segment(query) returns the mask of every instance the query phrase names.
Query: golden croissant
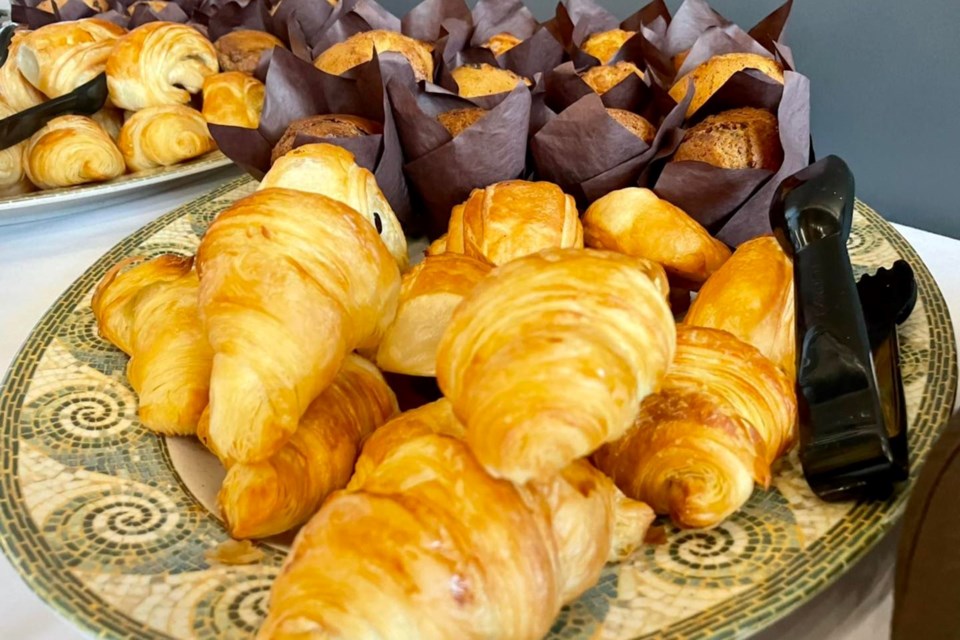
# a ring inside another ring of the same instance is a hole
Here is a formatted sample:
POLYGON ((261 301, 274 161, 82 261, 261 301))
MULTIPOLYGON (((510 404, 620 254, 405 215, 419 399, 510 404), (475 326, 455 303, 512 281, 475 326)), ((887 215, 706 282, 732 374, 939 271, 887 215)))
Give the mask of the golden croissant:
POLYGON ((408 251, 404 232, 393 210, 370 171, 356 163, 354 155, 342 147, 324 143, 304 145, 293 149, 277 159, 260 183, 259 189, 279 187, 320 194, 348 205, 369 221, 375 228, 401 268, 406 267, 408 260, 408 251))
POLYGON ((195 433, 198 420, 207 404, 210 373, 213 355, 202 331, 197 305, 199 283, 191 258, 167 254, 140 263, 137 258, 119 263, 102 278, 93 297, 92 307, 101 335, 130 356, 126 374, 139 399, 139 415, 144 425, 153 431, 167 435, 187 435, 195 433))
POLYGON ((31 32, 26 30, 17 30, 12 35, 6 59, 0 70, 0 99, 15 112, 22 111, 46 101, 46 96, 30 83, 20 72, 18 65, 19 50, 25 39, 31 32))
POLYGON ((124 116, 123 112, 117 109, 109 107, 105 107, 90 116, 94 121, 98 123, 109 136, 115 141, 119 140, 120 133, 124 123, 124 116))
POLYGON ((50 98, 62 96, 94 78, 105 70, 106 62, 118 39, 126 33, 125 29, 107 21, 93 18, 49 24, 27 34, 23 39, 17 53, 17 64, 21 73, 30 83, 50 98))
POLYGON ((216 144, 209 132, 203 116, 193 108, 183 105, 168 105, 146 108, 132 114, 123 125, 117 143, 128 168, 133 172, 170 165, 201 156, 216 149, 216 144))
POLYGON ((192 26, 158 21, 146 23, 130 32, 118 40, 106 63, 107 82, 112 103, 124 109, 137 111, 146 107, 189 103, 190 95, 201 91, 205 78, 218 72, 217 54, 212 44, 192 26))
POLYGON ((300 418, 314 399, 332 382, 346 355, 355 349, 375 347, 395 312, 400 283, 399 268, 373 227, 350 207, 324 196, 275 187, 259 191, 231 205, 211 224, 198 249, 197 262, 200 279, 200 308, 207 335, 215 353, 211 381, 209 433, 215 448, 228 458, 241 462, 256 462, 272 457, 295 431, 300 418))
POLYGON ((740 245, 731 257, 703 286, 684 319, 685 324, 726 330, 759 350, 783 370, 792 381, 796 375, 795 312, 792 263, 773 236, 762 236, 740 245))
POLYGON ((656 389, 674 355, 675 331, 673 318, 666 302, 666 281, 660 266, 641 259, 595 250, 554 249, 518 259, 496 269, 475 287, 455 312, 440 342, 437 355, 437 380, 445 396, 452 401, 456 415, 468 426, 467 440, 477 458, 492 474, 518 482, 550 476, 574 460, 592 453, 601 444, 619 438, 634 421, 641 399, 656 389))
POLYGON ((112 139, 97 122, 85 116, 65 115, 53 119, 30 138, 24 152, 26 173, 32 183, 43 189, 72 186, 90 182, 104 181, 125 174, 126 168, 122 154, 112 139))
POLYGON ((445 251, 479 257, 497 265, 506 263, 513 259, 549 248, 583 247, 583 231, 574 199, 552 183, 511 180, 474 190, 465 202, 454 207, 451 213, 445 251))
POLYGON ((624 498, 609 480, 582 460, 544 481, 520 486, 491 477, 457 437, 445 434, 448 424, 432 429, 424 424, 436 410, 442 422, 450 419, 442 404, 420 408, 411 429, 405 413, 378 430, 364 448, 365 456, 379 434, 398 430, 363 480, 350 491, 334 493, 299 534, 282 571, 272 587, 268 615, 257 637, 263 640, 311 637, 338 638, 387 638, 428 640, 502 638, 533 640, 545 636, 563 604, 574 599, 595 583, 607 561, 620 559, 641 543, 654 514, 646 505, 624 498))
POLYGON ((359 451, 361 439, 385 422, 397 411, 396 399, 377 368, 359 356, 348 355, 333 382, 310 405, 290 440, 272 457, 257 463, 241 463, 230 465, 217 499, 232 538, 262 538, 281 533, 304 523, 317 512, 323 500, 334 490, 344 488, 349 480, 359 451))
MULTIPOLYGON (((31 191, 34 187, 26 175, 24 163, 24 154, 26 146, 26 140, 10 147, 0 150, 0 196, 13 196, 31 191)), ((0 119, 6 118, 15 114, 14 110, 0 101, 0 119)))
POLYGON ((635 426, 621 439, 603 447, 593 456, 598 468, 605 472, 627 496, 647 502, 659 513, 669 514, 676 524, 685 527, 711 527, 723 521, 749 499, 755 482, 767 487, 772 463, 790 447, 795 439, 796 402, 791 383, 783 373, 759 351, 725 331, 681 325, 677 327, 677 355, 662 383, 661 391, 644 399, 635 426))
POLYGON ((202 92, 203 97, 202 114, 208 123, 256 129, 258 126, 264 100, 265 87, 258 79, 238 71, 231 71, 208 76, 204 82, 202 92))
POLYGON ((714 238, 698 223, 677 207, 659 197, 648 189, 632 187, 614 191, 595 201, 586 211, 583 218, 585 244, 590 247, 614 251, 648 259, 661 264, 669 275, 691 289, 696 289, 726 262, 731 253, 727 246, 714 238))
POLYGON ((437 347, 456 307, 494 267, 482 260, 459 254, 447 253, 428 257, 403 275, 397 313, 393 323, 386 330, 377 352, 377 364, 384 371, 419 376, 435 376, 437 347))

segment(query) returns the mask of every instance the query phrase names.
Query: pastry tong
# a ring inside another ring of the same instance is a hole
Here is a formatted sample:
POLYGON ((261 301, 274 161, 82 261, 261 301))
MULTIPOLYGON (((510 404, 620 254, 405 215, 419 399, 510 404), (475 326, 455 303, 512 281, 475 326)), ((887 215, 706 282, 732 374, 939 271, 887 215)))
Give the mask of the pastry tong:
POLYGON ((906 413, 899 364, 899 344, 896 326, 906 320, 916 303, 917 289, 912 268, 903 260, 856 281, 846 246, 852 224, 854 201, 854 178, 847 165, 837 156, 828 156, 783 181, 777 190, 769 219, 782 248, 793 257, 796 306, 797 390, 800 425, 800 459, 807 482, 821 499, 833 501, 855 498, 883 498, 889 496, 897 483, 906 479, 909 472, 906 413))
MULTIPOLYGON (((45 102, 0 120, 0 149, 6 149, 27 139, 39 130, 52 119, 62 115, 71 114, 91 115, 103 108, 108 96, 108 91, 105 73, 100 73, 94 78, 62 96, 45 102)), ((13 33, 17 25, 10 23, 0 30, 0 65, 5 62, 13 33)))

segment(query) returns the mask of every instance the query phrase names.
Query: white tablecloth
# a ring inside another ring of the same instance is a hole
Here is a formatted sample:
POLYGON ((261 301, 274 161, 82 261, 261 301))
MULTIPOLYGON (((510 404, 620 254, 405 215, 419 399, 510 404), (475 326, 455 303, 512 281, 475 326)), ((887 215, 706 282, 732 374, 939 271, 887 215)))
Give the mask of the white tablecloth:
MULTIPOLYGON (((124 237, 179 204, 193 199, 216 185, 207 178, 160 193, 141 194, 141 199, 45 222, 0 229, 0 372, 4 372, 34 325, 57 298, 94 261, 124 237)), ((762 637, 779 640, 806 638, 841 640, 881 640, 889 636, 888 628, 891 609, 892 560, 895 540, 888 540, 824 595, 798 611, 762 637)), ((83 636, 52 613, 21 581, 5 558, 0 561, 0 638, 12 640, 72 640, 83 636)), ((897 227, 928 265, 948 301, 956 332, 960 315, 960 275, 954 263, 960 252, 960 242, 907 227, 897 227)), ((217 184, 225 175, 220 172, 217 184)))

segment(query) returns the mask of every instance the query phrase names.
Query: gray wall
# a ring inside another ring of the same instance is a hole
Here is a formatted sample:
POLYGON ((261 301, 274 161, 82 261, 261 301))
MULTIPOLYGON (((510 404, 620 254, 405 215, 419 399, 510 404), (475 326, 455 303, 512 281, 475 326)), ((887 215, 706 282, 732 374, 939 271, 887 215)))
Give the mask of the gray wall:
MULTIPOLYGON (((960 238, 960 2, 954 0, 796 0, 785 38, 793 48, 799 70, 811 78, 814 143, 818 156, 834 153, 843 157, 855 171, 859 196, 890 220, 960 238)), ((782 0, 712 0, 712 7, 746 29, 779 5, 782 0)), ((647 0, 599 0, 619 16, 626 16, 647 0)), ((529 7, 542 19, 552 15, 556 0, 527 0, 529 7)), ((416 0, 382 0, 386 7, 400 14, 416 4, 416 0)), ((681 0, 667 0, 674 12, 681 0)))

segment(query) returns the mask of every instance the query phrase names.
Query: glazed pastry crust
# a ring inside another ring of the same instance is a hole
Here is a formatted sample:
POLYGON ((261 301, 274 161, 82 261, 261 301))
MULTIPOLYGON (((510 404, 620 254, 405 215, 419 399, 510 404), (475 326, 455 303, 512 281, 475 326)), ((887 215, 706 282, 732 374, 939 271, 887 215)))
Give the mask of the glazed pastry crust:
POLYGON ((433 81, 434 65, 432 54, 432 47, 428 44, 396 32, 383 30, 372 30, 358 33, 324 51, 313 63, 320 70, 332 75, 341 75, 351 69, 371 60, 375 49, 378 53, 395 52, 402 54, 410 63, 417 80, 433 81))
POLYGON ((666 283, 660 267, 645 260, 607 252, 573 249, 550 249, 500 266, 484 279, 457 308, 441 340, 437 357, 437 381, 445 396, 451 400, 457 417, 468 426, 467 442, 478 459, 492 474, 518 482, 549 476, 576 459, 588 455, 605 442, 619 438, 635 420, 641 399, 656 390, 673 356, 675 338, 674 321, 666 301, 666 283))
POLYGON ((137 171, 170 165, 201 156, 216 149, 216 144, 210 135, 205 120, 200 112, 182 104, 147 108, 136 112, 124 123, 117 143, 130 170, 137 171))
POLYGON ((602 64, 607 64, 616 55, 626 42, 636 34, 636 32, 619 29, 614 29, 608 31, 596 33, 589 36, 581 46, 581 50, 597 59, 602 64))
POLYGON ((278 187, 320 194, 346 204, 363 216, 378 233, 401 269, 408 263, 408 252, 405 235, 399 221, 371 172, 357 164, 352 153, 339 146, 323 143, 303 145, 291 151, 277 160, 262 180, 258 189, 264 189, 278 187))
MULTIPOLYGON (((26 140, 13 146, 0 150, 0 196, 7 197, 22 194, 33 190, 33 186, 26 174, 24 153, 27 145, 26 140)), ((0 119, 6 118, 15 114, 15 111, 0 101, 0 119)))
POLYGON ((497 183, 486 188, 474 190, 465 203, 454 206, 449 223, 446 251, 484 259, 494 264, 503 264, 513 259, 549 248, 583 247, 583 231, 574 199, 552 183, 515 180, 497 183))
POLYGON ((486 63, 463 65, 452 70, 451 75, 458 88, 458 94, 465 98, 472 98, 511 92, 520 82, 530 87, 531 81, 507 69, 499 68, 486 63))
POLYGON ((202 92, 203 96, 202 113, 207 123, 241 127, 254 129, 258 127, 264 100, 265 87, 258 79, 240 72, 235 71, 215 74, 207 77, 204 82, 202 92))
POLYGON ((737 72, 749 69, 757 70, 774 80, 782 84, 784 80, 782 67, 775 60, 758 54, 746 53, 731 53, 712 57, 676 81, 668 93, 678 104, 686 96, 689 80, 693 80, 694 95, 686 114, 688 118, 696 113, 725 82, 737 72))
POLYGON ((285 48, 282 41, 271 34, 262 31, 239 29, 223 35, 214 42, 220 69, 227 72, 236 71, 251 75, 255 72, 263 53, 278 47, 285 48))
POLYGON ((115 106, 134 111, 154 106, 186 104, 190 101, 190 95, 201 91, 205 78, 218 72, 217 54, 213 46, 199 31, 187 25, 164 22, 150 22, 133 30, 118 41, 107 59, 106 70, 110 98, 115 106))
POLYGON ((218 216, 202 239, 196 259, 200 276, 200 310, 208 338, 215 353, 211 377, 210 440, 224 457, 241 462, 258 462, 274 456, 296 430, 298 422, 313 400, 332 382, 349 352, 375 346, 395 314, 400 282, 399 267, 372 226, 359 214, 345 204, 318 194, 269 187, 237 201, 218 216))
POLYGON ((126 168, 122 154, 108 134, 93 119, 83 116, 66 115, 55 118, 30 138, 24 151, 26 173, 32 183, 43 190, 112 179, 125 173, 126 168))
POLYGON ((46 96, 30 83, 21 73, 18 66, 19 51, 25 39, 31 32, 26 30, 17 30, 12 37, 7 58, 0 70, 0 99, 15 112, 19 112, 42 103, 46 100, 46 96))
POLYGON ((651 260, 662 265, 669 275, 680 280, 691 289, 696 289, 727 261, 731 254, 726 245, 712 237, 705 229, 683 211, 647 189, 632 187, 612 192, 594 202, 586 211, 583 218, 585 244, 590 247, 609 250, 651 260))

